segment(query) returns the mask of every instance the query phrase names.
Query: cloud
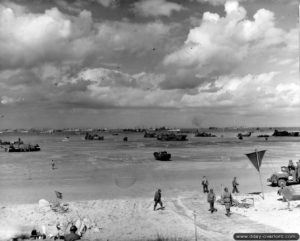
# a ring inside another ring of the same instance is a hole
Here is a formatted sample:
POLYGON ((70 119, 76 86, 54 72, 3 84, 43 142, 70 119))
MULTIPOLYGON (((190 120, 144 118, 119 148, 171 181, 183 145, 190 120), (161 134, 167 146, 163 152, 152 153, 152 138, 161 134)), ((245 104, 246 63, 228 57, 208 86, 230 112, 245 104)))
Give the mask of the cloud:
POLYGON ((274 49, 287 44, 285 37, 287 33, 283 30, 275 26, 275 19, 274 15, 271 11, 264 9, 259 9, 254 15, 252 20, 247 19, 247 14, 245 9, 236 2, 231 1, 225 3, 225 11, 226 15, 223 17, 216 13, 206 12, 203 15, 201 25, 191 29, 183 45, 176 51, 166 56, 163 62, 165 66, 171 73, 164 84, 164 88, 183 88, 181 79, 185 79, 186 86, 190 88, 196 87, 201 83, 209 79, 213 80, 219 76, 224 75, 228 75, 236 69, 251 56, 259 54, 267 49, 274 49))
MULTIPOLYGON (((201 3, 206 3, 210 4, 214 6, 224 5, 227 2, 244 2, 248 1, 249 2, 254 2, 258 0, 189 0, 191 1, 195 1, 201 3)), ((281 0, 284 1, 290 1, 288 0, 281 0)), ((274 0, 274 1, 278 1, 276 0, 274 0)), ((271 0, 269 0, 271 1, 273 1, 271 0)), ((296 0, 292 0, 294 1, 296 0)))
POLYGON ((81 2, 77 0, 76 0, 71 4, 66 0, 56 0, 54 1, 55 3, 59 8, 69 12, 72 13, 78 14, 79 13, 82 11, 83 5, 82 7, 83 2, 81 2))
POLYGON ((223 5, 225 4, 227 0, 195 0, 196 2, 203 3, 208 3, 212 5, 223 5))
POLYGON ((29 13, 25 11, 18 11, 0 4, 0 69, 11 68, 26 67, 30 68, 37 65, 47 63, 60 63, 68 61, 73 63, 96 62, 101 58, 111 57, 115 55, 116 50, 120 56, 122 53, 141 54, 151 50, 157 44, 163 44, 172 26, 169 26, 159 21, 144 23, 133 23, 126 21, 121 22, 113 21, 94 22, 91 12, 83 9, 77 16, 71 16, 63 13, 56 8, 49 9, 42 13, 29 13))
POLYGON ((95 1, 105 7, 109 7, 114 6, 117 4, 117 0, 97 0, 95 1))
POLYGON ((140 15, 147 17, 167 16, 169 17, 173 12, 178 12, 184 9, 180 4, 172 2, 169 2, 165 0, 143 0, 141 1, 137 1, 134 5, 134 11, 140 15))
POLYGON ((97 45, 101 43, 103 47, 103 53, 105 49, 109 51, 113 50, 119 52, 139 53, 143 53, 147 52, 152 51, 153 47, 162 43, 166 41, 169 35, 169 32, 173 25, 167 25, 159 21, 145 23, 145 24, 132 23, 124 21, 125 22, 105 22, 97 26, 98 32, 96 37, 97 45))
POLYGON ((35 67, 29 70, 6 70, 1 72, 0 83, 0 102, 3 107, 8 106, 18 109, 50 110, 54 113, 60 111, 64 112, 74 110, 78 112, 87 110, 96 111, 107 109, 115 109, 150 108, 166 110, 172 108, 180 110, 190 110, 188 123, 199 126, 206 122, 208 117, 203 114, 196 116, 192 109, 196 108, 203 113, 207 113, 211 116, 218 115, 228 115, 232 113, 251 116, 279 111, 286 113, 299 111, 300 105, 300 100, 299 96, 300 86, 298 82, 288 78, 284 83, 279 73, 272 72, 255 75, 250 74, 245 76, 231 75, 219 77, 213 82, 208 81, 196 88, 190 90, 168 89, 162 89, 160 85, 165 79, 165 75, 143 72, 131 74, 118 70, 103 68, 97 68, 73 69, 69 67, 46 65, 42 67, 35 67), (6 81, 22 75, 30 77, 35 76, 39 84, 28 81, 18 81, 14 82, 6 81))
POLYGON ((130 74, 115 70, 111 70, 103 68, 97 68, 95 69, 87 69, 80 72, 75 77, 60 85, 58 88, 59 95, 64 97, 61 102, 84 103, 88 106, 87 102, 91 102, 91 106, 122 107, 130 108, 133 107, 167 107, 180 108, 201 107, 219 109, 243 108, 254 112, 258 108, 267 111, 274 108, 300 108, 300 103, 299 93, 300 85, 296 81, 288 80, 283 84, 280 74, 276 72, 263 73, 256 75, 234 76, 230 75, 221 77, 217 79, 212 83, 208 81, 197 88, 197 92, 161 89, 159 84, 164 80, 165 76, 151 73, 146 73, 130 74), (69 95, 73 97, 68 98, 69 95))
POLYGON ((136 79, 129 75, 120 71, 107 69, 103 68, 97 68, 95 69, 88 69, 79 73, 78 75, 78 79, 74 81, 76 81, 79 79, 92 81, 90 82, 92 83, 96 83, 97 86, 106 87, 121 87, 119 86, 127 87, 131 87, 133 88, 137 86, 136 79))
POLYGON ((299 98, 300 85, 297 81, 289 80, 284 83, 281 81, 281 77, 275 72, 268 73, 263 73, 258 75, 234 76, 224 76, 215 81, 213 91, 208 91, 212 86, 208 83, 203 85, 198 88, 198 95, 184 95, 182 98, 182 106, 200 107, 229 108, 233 107, 238 108, 244 108, 244 110, 256 112, 258 109, 268 111, 275 108, 300 108, 300 96, 299 98))
POLYGON ((98 103, 98 105, 114 107, 125 107, 129 108, 134 107, 144 107, 157 106, 155 107, 169 106, 173 107, 177 95, 168 96, 166 91, 160 90, 158 87, 159 82, 163 79, 163 76, 153 74, 149 74, 144 72, 131 75, 120 71, 101 68, 94 69, 87 69, 82 71, 75 77, 69 80, 69 82, 60 84, 59 87, 65 90, 66 87, 75 86, 84 82, 87 81, 88 85, 83 85, 86 87, 85 91, 76 96, 77 102, 81 102, 82 99, 85 104, 89 100, 91 103, 91 107, 98 103))
MULTIPOLYGON (((68 1, 56 0, 61 2, 60 8, 64 9, 67 14, 56 8, 52 8, 40 13, 31 13, 25 8, 14 5, 0 4, 0 105, 7 110, 24 110, 28 113, 35 113, 36 109, 44 113, 51 109, 51 115, 75 109, 78 117, 81 113, 96 112, 105 109, 165 109, 189 110, 188 123, 195 125, 201 125, 220 113, 225 115, 236 112, 256 116, 263 113, 299 110, 300 102, 299 98, 298 55, 298 28, 284 30, 277 27, 275 16, 270 10, 260 9, 252 16, 247 16, 246 10, 237 3, 232 1, 225 4, 225 15, 206 11, 200 20, 194 21, 191 29, 184 29, 185 24, 165 23, 166 19, 142 21, 138 23, 125 19, 121 21, 104 20, 99 17, 95 18, 90 11, 84 10, 77 5, 67 10, 68 5, 62 5, 68 1), (192 111, 195 107, 209 115, 198 116, 192 111)), ((161 1, 162 5, 167 4, 168 8, 162 8, 161 12, 151 11, 158 16, 169 16, 175 11, 181 11, 183 8, 172 9, 174 2, 161 1)), ((81 6, 96 6, 95 0, 81 6)), ((139 1, 135 4, 145 4, 147 1, 139 1)), ((179 114, 174 112, 174 118, 179 114)))
POLYGON ((53 61, 57 59, 65 59, 79 57, 76 53, 71 50, 76 44, 76 39, 85 34, 91 28, 91 14, 86 11, 82 11, 79 16, 75 19, 76 23, 72 23, 71 19, 61 13, 58 9, 54 8, 46 10, 44 14, 36 14, 26 13, 18 14, 11 9, 0 6, 0 32, 1 36, 5 36, 0 40, 0 63, 1 67, 31 66, 40 61, 53 61))
POLYGON ((152 73, 141 72, 136 74, 130 74, 117 70, 102 68, 96 68, 74 69, 70 67, 47 65, 49 64, 28 69, 7 70, 0 72, 0 96, 6 96, 2 98, 2 104, 18 104, 22 99, 22 104, 28 107, 32 105, 47 108, 56 108, 60 109, 79 108, 94 109, 124 107, 124 108, 141 107, 172 107, 176 106, 176 102, 180 100, 181 94, 174 91, 165 91, 159 89, 159 84, 165 76, 152 73))

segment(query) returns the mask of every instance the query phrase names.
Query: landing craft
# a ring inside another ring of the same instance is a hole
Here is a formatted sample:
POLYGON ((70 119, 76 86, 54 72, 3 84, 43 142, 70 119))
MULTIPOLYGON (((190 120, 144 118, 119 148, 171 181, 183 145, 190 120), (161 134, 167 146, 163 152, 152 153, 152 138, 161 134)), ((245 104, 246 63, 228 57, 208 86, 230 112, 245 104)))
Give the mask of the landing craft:
POLYGON ((187 135, 182 134, 168 133, 159 133, 161 134, 157 135, 157 140, 164 141, 187 141, 187 135))
POLYGON ((245 137, 250 137, 252 133, 253 132, 249 132, 246 134, 238 133, 237 135, 238 139, 242 140, 244 136, 245 137))
POLYGON ((161 152, 154 152, 153 154, 156 160, 163 161, 170 161, 171 155, 172 154, 167 153, 169 152, 163 151, 161 152))

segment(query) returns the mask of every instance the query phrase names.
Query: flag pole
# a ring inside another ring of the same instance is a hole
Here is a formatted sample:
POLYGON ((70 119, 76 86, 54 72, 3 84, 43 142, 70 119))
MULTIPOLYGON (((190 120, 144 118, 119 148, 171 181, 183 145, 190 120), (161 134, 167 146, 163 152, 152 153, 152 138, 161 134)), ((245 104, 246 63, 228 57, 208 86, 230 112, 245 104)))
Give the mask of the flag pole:
POLYGON ((258 158, 258 154, 257 149, 255 149, 257 163, 258 167, 258 170, 260 181, 262 192, 262 197, 264 200, 264 193, 262 181, 260 171, 260 167, 258 158))

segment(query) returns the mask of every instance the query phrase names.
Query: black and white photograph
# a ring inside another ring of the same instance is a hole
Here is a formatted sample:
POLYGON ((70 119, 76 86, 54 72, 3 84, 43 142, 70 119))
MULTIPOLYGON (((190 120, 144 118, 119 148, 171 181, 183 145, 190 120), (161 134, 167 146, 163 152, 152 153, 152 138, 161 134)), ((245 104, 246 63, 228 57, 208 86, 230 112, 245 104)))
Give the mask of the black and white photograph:
POLYGON ((201 241, 268 240, 300 240, 300 81, 299 77, 300 3, 294 0, 0 0, 0 241, 42 240, 89 241, 201 241))

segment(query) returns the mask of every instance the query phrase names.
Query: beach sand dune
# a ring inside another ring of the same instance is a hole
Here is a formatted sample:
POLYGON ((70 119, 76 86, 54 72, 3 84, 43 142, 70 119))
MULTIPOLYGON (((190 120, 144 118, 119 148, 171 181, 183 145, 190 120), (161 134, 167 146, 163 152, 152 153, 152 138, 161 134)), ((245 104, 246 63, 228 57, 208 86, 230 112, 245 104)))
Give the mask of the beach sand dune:
POLYGON ((86 218, 89 222, 89 228, 84 235, 84 239, 89 240, 145 240, 154 239, 158 237, 179 238, 184 238, 187 240, 194 240, 195 233, 194 218, 194 212, 196 216, 197 235, 199 240, 233 240, 233 234, 239 232, 272 232, 299 231, 296 227, 296 216, 300 214, 300 210, 293 204, 295 208, 294 212, 285 210, 287 204, 277 200, 279 198, 269 193, 266 200, 257 197, 255 206, 248 209, 238 208, 232 208, 233 214, 229 218, 225 216, 224 206, 216 204, 217 212, 212 215, 208 210, 208 204, 204 195, 190 192, 176 197, 169 197, 163 200, 166 207, 164 210, 153 211, 153 203, 152 198, 120 199, 85 201, 69 202, 69 212, 63 214, 54 212, 51 210, 43 210, 39 209, 38 204, 14 205, 6 206, 0 208, 0 213, 1 219, 0 223, 1 227, 0 235, 4 240, 18 233, 24 232, 29 234, 34 227, 41 231, 43 226, 48 236, 56 232, 56 225, 59 221, 65 229, 68 222, 86 218), (292 219, 286 228, 289 217, 292 219), (294 227, 289 229, 287 227, 294 227))

